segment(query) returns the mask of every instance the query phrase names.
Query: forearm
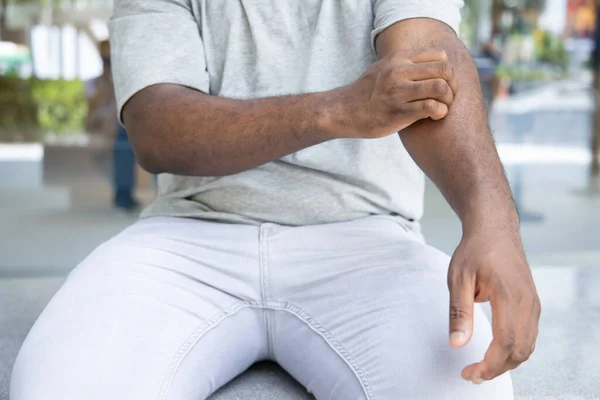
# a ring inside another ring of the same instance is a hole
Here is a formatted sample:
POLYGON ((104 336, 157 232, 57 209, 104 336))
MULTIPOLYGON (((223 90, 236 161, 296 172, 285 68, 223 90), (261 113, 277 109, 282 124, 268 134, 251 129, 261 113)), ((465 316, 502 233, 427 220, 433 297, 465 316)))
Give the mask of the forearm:
POLYGON ((462 221, 464 230, 471 230, 485 224, 518 232, 518 218, 507 181, 490 132, 475 65, 470 55, 452 30, 440 22, 431 20, 411 20, 399 23, 389 28, 380 35, 377 45, 380 56, 408 48, 441 48, 446 51, 458 81, 459 88, 447 117, 439 121, 425 120, 416 123, 399 133, 407 150, 423 171, 433 180, 462 221))
POLYGON ((176 85, 156 85, 143 90, 132 98, 124 108, 124 118, 134 149, 142 166, 154 173, 171 173, 181 175, 206 176, 218 176, 235 174, 258 166, 330 139, 327 119, 324 114, 330 94, 326 92, 293 96, 286 96, 252 100, 238 100, 216 97, 176 85))

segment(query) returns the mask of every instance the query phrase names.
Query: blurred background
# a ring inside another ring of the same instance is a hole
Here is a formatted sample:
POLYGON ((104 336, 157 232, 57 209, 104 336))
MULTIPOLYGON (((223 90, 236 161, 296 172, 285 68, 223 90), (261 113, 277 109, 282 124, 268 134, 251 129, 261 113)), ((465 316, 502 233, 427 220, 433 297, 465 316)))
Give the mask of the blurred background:
MULTIPOLYGON (((600 242, 600 185, 598 155, 600 148, 600 118, 598 28, 600 0, 466 0, 461 36, 476 60, 495 138, 522 217, 523 238, 544 307, 538 351, 531 361, 513 375, 518 399, 600 399, 600 242)), ((10 369, 20 345, 32 323, 70 270, 99 244, 136 220, 138 209, 151 201, 155 193, 154 178, 137 167, 124 131, 118 128, 115 112, 107 44, 108 34, 106 23, 111 13, 112 0, 0 0, 0 400, 7 400, 10 369)), ((431 244, 451 254, 461 237, 460 224, 437 190, 428 184, 423 231, 431 244)))

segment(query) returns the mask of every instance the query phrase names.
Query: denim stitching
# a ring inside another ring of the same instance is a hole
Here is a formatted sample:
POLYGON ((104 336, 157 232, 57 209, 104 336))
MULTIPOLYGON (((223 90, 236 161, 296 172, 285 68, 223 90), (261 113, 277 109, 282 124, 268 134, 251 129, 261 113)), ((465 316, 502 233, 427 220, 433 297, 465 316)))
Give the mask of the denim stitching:
POLYGON ((165 374, 156 400, 162 400, 166 399, 174 377, 182 361, 189 352, 206 333, 217 326, 227 318, 233 316, 242 309, 253 306, 253 305, 248 302, 239 302, 220 312, 208 321, 206 321, 193 331, 186 341, 181 345, 179 349, 175 354, 171 363, 165 374))
POLYGON ((332 334, 324 327, 299 307, 293 304, 288 302, 284 303, 272 303, 264 306, 271 309, 288 312, 296 317, 306 324, 326 341, 333 351, 337 353, 353 372, 361 385, 367 400, 375 400, 375 396, 362 371, 358 366, 349 352, 338 342, 334 339, 332 334))
POLYGON ((334 352, 345 362, 355 375, 362 387, 367 400, 376 400, 373 392, 362 371, 358 366, 349 352, 339 343, 334 339, 332 334, 324 327, 299 307, 288 302, 284 303, 270 302, 261 304, 255 301, 245 301, 236 304, 222 311, 196 329, 182 345, 175 355, 163 379, 157 400, 164 400, 168 394, 171 384, 180 364, 188 353, 206 333, 217 326, 228 317, 232 316, 241 310, 248 307, 262 309, 263 311, 266 309, 288 312, 299 319, 315 332, 323 338, 334 352))
MULTIPOLYGON (((268 225, 261 225, 260 248, 260 257, 261 277, 262 299, 263 305, 269 302, 270 298, 269 293, 269 250, 267 236, 268 225)), ((268 356, 272 357, 273 353, 272 335, 271 328, 271 323, 265 309, 263 309, 263 318, 266 335, 268 356)))

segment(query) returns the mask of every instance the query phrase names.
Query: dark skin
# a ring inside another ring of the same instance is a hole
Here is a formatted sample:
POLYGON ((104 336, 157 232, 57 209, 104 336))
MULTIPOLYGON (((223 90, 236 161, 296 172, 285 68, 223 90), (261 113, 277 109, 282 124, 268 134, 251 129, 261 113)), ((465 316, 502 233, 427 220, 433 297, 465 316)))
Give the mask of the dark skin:
POLYGON ((425 51, 404 52, 391 60, 383 60, 373 65, 365 75, 354 84, 326 92, 248 100, 236 100, 212 96, 180 86, 163 84, 151 86, 139 92, 124 106, 123 117, 139 163, 150 172, 197 176, 223 176, 241 172, 328 140, 340 138, 379 138, 397 132, 420 119, 429 118, 442 119, 447 113, 454 96, 445 79, 453 82, 454 78, 439 67, 440 51, 425 51), (389 73, 392 67, 395 73, 389 73))
POLYGON ((441 190, 462 221, 463 239, 452 260, 449 272, 451 344, 456 347, 464 346, 472 336, 473 301, 492 301, 494 340, 483 361, 465 368, 463 377, 477 383, 491 379, 520 364, 531 354, 536 339, 540 304, 520 241, 518 216, 488 127, 476 70, 468 53, 453 31, 440 21, 417 19, 397 23, 379 35, 377 45, 381 60, 374 64, 353 84, 325 92, 251 100, 236 100, 216 97, 176 85, 156 85, 138 92, 125 106, 123 116, 138 160, 149 172, 197 176, 220 176, 242 172, 311 146, 333 139, 370 139, 383 137, 402 131, 401 138, 412 157, 441 190))
POLYGON ((492 379, 520 365, 533 353, 537 336, 541 306, 522 246, 519 230, 519 221, 510 190, 489 129, 476 68, 467 50, 453 31, 441 22, 424 19, 415 19, 395 24, 380 35, 377 42, 378 53, 383 57, 393 56, 396 52, 414 48, 435 48, 444 50, 460 86, 448 115, 440 121, 425 120, 415 123, 400 134, 405 147, 419 166, 437 185, 462 222, 463 238, 452 259, 448 275, 450 295, 450 343, 456 347, 462 347, 469 341, 473 332, 474 302, 491 302, 493 339, 483 361, 466 367, 463 371, 463 378, 479 383, 492 379))

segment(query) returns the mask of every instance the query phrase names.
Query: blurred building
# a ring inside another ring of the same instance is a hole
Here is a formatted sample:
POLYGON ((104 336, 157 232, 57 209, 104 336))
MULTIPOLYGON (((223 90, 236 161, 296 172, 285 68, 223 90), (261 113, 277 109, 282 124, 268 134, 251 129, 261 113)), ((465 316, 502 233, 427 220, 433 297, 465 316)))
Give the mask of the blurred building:
POLYGON ((87 80, 101 74, 102 64, 96 48, 99 42, 108 38, 106 23, 112 11, 112 0, 74 0, 70 1, 48 0, 35 0, 15 2, 4 0, 0 17, 0 41, 15 43, 28 46, 31 52, 32 71, 37 77, 58 79, 58 78, 87 80))
MULTIPOLYGON (((582 1, 587 2, 587 0, 465 0, 464 19, 462 28, 464 41, 472 48, 477 48, 499 37, 506 37, 515 32, 528 32, 536 30, 549 31, 562 36, 572 18, 573 10, 582 8, 572 6, 582 1)), ((589 17, 586 21, 589 28, 589 17)), ((595 0, 589 0, 593 4, 595 0)))

